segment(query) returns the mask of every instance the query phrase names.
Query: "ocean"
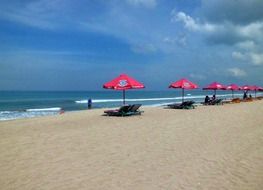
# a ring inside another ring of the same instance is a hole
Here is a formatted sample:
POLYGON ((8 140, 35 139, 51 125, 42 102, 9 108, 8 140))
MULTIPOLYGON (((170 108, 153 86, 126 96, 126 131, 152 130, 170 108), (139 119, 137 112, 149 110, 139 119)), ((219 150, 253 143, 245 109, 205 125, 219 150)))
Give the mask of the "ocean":
MULTIPOLYGON (((40 116, 60 114, 62 111, 65 112, 81 110, 86 110, 88 107, 87 103, 90 97, 92 100, 92 109, 118 107, 122 105, 122 91, 106 90, 101 91, 37 91, 0 91, 0 120, 8 120, 40 116)), ((126 90, 126 103, 129 104, 139 103, 145 106, 161 106, 176 102, 181 102, 181 89, 174 89, 163 91, 149 91, 142 89, 144 90, 126 90)), ((185 90, 185 100, 192 100, 198 103, 203 102, 206 94, 212 97, 213 91, 194 90, 185 90)), ((232 97, 231 91, 217 91, 217 97, 224 99, 228 99, 232 97)), ((234 93, 236 97, 242 97, 243 95, 242 91, 238 91, 234 93)), ((262 93, 257 93, 258 95, 262 95, 262 93)), ((254 93, 252 93, 253 97, 254 93)))

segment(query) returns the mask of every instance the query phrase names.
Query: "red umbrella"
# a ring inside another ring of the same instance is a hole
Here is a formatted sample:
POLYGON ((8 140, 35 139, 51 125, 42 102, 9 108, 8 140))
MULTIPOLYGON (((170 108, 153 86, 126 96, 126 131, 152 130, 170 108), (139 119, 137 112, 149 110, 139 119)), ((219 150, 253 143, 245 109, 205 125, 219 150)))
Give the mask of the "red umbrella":
POLYGON ((255 87, 250 85, 245 85, 241 87, 241 90, 247 91, 251 91, 255 90, 255 87))
POLYGON ((214 90, 214 94, 216 95, 216 90, 226 90, 226 87, 223 85, 217 82, 214 82, 210 84, 206 87, 202 89, 205 90, 214 90))
POLYGON ((263 91, 263 87, 259 87, 258 86, 257 91, 263 91))
POLYGON ((258 90, 259 91, 263 91, 263 87, 259 87, 258 90))
POLYGON ((234 98, 234 94, 233 91, 236 90, 240 90, 240 87, 235 84, 231 84, 227 86, 226 89, 227 90, 231 90, 232 92, 232 98, 234 98))
POLYGON ((245 91, 244 92, 243 100, 244 99, 248 98, 247 97, 247 92, 250 91, 254 90, 254 87, 250 85, 245 85, 241 87, 241 90, 245 91))
POLYGON ((255 94, 255 98, 256 96, 256 92, 258 91, 262 91, 263 89, 262 87, 256 86, 252 86, 253 90, 254 88, 255 94))
POLYGON ((125 90, 130 89, 138 89, 145 88, 145 86, 141 83, 137 81, 131 77, 125 74, 121 74, 121 75, 114 79, 108 82, 103 85, 103 88, 107 89, 122 90, 123 92, 123 104, 125 104, 125 90))
POLYGON ((194 89, 198 88, 198 86, 190 81, 184 78, 183 78, 179 80, 171 84, 170 84, 169 88, 181 88, 182 90, 182 103, 184 100, 184 90, 187 89, 194 89))

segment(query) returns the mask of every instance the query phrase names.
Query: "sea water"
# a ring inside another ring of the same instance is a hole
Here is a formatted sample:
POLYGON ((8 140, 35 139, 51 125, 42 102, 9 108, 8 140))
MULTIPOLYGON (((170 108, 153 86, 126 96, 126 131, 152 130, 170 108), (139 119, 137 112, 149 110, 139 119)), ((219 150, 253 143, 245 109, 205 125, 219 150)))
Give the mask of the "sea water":
MULTIPOLYGON (((28 92, 18 91, 0 91, 0 120, 8 120, 22 118, 41 116, 58 114, 65 111, 69 111, 86 110, 88 107, 88 99, 92 99, 92 109, 118 107, 123 104, 122 91, 106 90, 102 91, 61 91, 57 92, 49 91, 28 92)), ((138 103, 147 106, 162 106, 168 104, 182 101, 182 93, 180 89, 176 90, 173 89, 165 91, 149 91, 142 89, 144 90, 127 90, 125 94, 126 96, 126 104, 133 104, 138 103)), ((186 90, 184 100, 192 100, 198 103, 203 102, 205 95, 213 96, 213 91, 194 90, 186 90)), ((231 91, 217 91, 217 96, 223 99, 227 99, 232 97, 231 91)), ((239 98, 243 95, 241 91, 237 91, 234 95, 239 98)), ((262 95, 262 93, 258 93, 258 95, 262 95)))

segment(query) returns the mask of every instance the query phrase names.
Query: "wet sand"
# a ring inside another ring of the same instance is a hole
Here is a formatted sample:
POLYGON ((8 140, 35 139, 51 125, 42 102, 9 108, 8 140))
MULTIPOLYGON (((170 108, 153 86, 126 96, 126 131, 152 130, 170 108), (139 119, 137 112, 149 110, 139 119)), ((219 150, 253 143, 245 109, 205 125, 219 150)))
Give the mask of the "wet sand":
POLYGON ((145 111, 142 116, 124 117, 101 117, 103 110, 90 110, 45 117, 0 122, 0 189, 7 190, 27 190, 31 189, 44 190, 89 189, 152 190, 163 189, 167 190, 184 189, 220 190, 224 189, 235 190, 263 190, 263 100, 244 103, 234 104, 228 104, 221 106, 200 106, 193 110, 174 110, 159 108, 141 108, 145 111))

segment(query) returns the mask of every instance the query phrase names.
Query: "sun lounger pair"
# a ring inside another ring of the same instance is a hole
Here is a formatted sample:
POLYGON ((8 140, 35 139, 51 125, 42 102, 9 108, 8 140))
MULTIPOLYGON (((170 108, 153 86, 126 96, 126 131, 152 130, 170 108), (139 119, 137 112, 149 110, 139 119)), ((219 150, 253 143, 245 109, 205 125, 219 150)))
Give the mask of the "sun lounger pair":
POLYGON ((138 115, 142 115, 140 114, 144 112, 139 110, 139 109, 141 106, 141 104, 134 104, 132 105, 125 105, 119 108, 120 109, 112 110, 108 110, 104 111, 104 112, 106 116, 127 116, 138 115))
POLYGON ((206 103, 202 103, 205 105, 222 105, 223 104, 222 100, 223 102, 223 99, 214 99, 216 100, 212 100, 206 103))
POLYGON ((167 105, 168 108, 175 109, 194 109, 195 108, 194 103, 196 102, 192 101, 186 101, 184 102, 180 103, 182 104, 178 104, 174 103, 176 104, 171 104, 167 105))

